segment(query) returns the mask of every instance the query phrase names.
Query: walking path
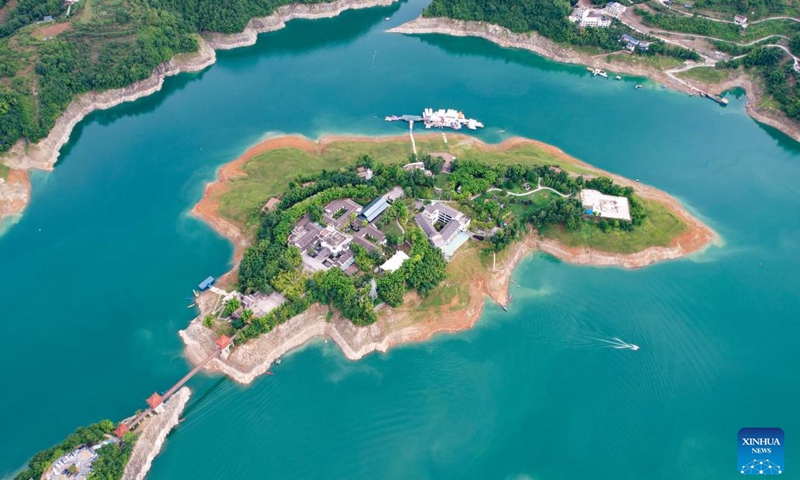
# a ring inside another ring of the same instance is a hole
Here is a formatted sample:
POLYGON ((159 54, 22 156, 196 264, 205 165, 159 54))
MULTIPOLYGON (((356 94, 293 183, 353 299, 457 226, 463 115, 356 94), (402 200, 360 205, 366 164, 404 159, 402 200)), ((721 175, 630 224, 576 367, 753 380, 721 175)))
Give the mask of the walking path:
MULTIPOLYGON (((721 23, 735 24, 735 22, 730 20, 720 19, 704 15, 691 13, 675 8, 670 5, 665 5, 670 11, 689 17, 698 17, 703 19, 721 23)), ((774 20, 788 20, 798 22, 800 22, 800 19, 792 17, 784 16, 776 16, 749 22, 747 23, 751 25, 774 20)))
POLYGON ((505 192, 507 195, 512 196, 520 197, 529 195, 534 194, 540 191, 544 190, 552 192, 564 198, 570 198, 572 195, 566 195, 550 187, 544 186, 541 185, 541 179, 538 180, 537 188, 523 193, 516 193, 505 190, 505 191, 499 188, 491 188, 487 190, 487 192, 498 191, 505 192))

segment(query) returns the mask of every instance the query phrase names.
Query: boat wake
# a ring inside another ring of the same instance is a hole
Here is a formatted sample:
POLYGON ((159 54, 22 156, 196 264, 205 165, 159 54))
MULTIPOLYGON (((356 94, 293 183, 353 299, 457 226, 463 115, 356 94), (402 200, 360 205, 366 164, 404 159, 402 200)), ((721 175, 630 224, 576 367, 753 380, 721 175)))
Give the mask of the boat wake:
POLYGON ((609 339, 593 338, 596 340, 605 343, 608 347, 616 349, 627 349, 635 351, 640 349, 639 345, 629 343, 622 340, 616 337, 612 337, 609 339))

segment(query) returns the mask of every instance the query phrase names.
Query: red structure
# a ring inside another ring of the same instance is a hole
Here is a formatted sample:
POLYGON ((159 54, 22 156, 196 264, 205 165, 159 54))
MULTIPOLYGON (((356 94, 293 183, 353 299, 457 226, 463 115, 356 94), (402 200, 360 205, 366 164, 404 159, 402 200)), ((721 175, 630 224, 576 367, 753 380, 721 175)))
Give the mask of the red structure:
POLYGON ((227 336, 223 334, 217 339, 216 339, 215 343, 222 351, 226 348, 232 343, 232 339, 227 336))
POLYGON ((130 429, 128 425, 124 423, 120 423, 116 429, 114 431, 115 436, 119 437, 117 438, 122 438, 124 434, 130 431, 130 429))
POLYGON ((160 405, 162 404, 163 400, 163 399, 159 394, 154 392, 146 401, 148 405, 149 405, 151 409, 155 409, 160 405))

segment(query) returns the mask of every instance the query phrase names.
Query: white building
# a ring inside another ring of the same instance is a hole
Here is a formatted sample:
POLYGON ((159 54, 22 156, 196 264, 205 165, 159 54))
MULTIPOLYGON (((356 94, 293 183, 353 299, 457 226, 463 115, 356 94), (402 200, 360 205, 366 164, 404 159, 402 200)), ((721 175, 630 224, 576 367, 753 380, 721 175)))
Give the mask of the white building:
POLYGON ((739 26, 743 28, 747 28, 748 24, 748 20, 746 16, 740 15, 735 15, 734 18, 734 23, 739 26))
POLYGON ((380 266, 380 269, 385 272, 393 272, 399 269, 405 261, 409 259, 408 255, 402 251, 397 251, 390 259, 380 266))
POLYGON ((610 2, 606 4, 602 12, 613 17, 618 18, 626 11, 626 7, 618 2, 610 2))
POLYGON ((425 233, 433 245, 443 251, 446 258, 450 259, 457 249, 467 241, 469 236, 466 232, 471 220, 461 212, 441 203, 434 203, 426 206, 423 211, 415 216, 415 221, 425 233))
POLYGON ((581 7, 576 7, 573 12, 568 18, 570 21, 578 23, 580 27, 599 28, 608 28, 611 24, 611 19, 606 17, 603 10, 592 9, 588 9, 581 7))
POLYGON ((629 202, 627 197, 612 196, 603 194, 597 190, 589 189, 583 189, 580 193, 581 204, 586 213, 604 218, 631 221, 629 202))

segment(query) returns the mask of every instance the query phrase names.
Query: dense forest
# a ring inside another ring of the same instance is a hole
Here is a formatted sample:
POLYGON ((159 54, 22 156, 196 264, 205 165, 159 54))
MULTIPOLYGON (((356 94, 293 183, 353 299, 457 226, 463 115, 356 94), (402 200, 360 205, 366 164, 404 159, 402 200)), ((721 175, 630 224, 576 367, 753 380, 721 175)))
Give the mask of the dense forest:
MULTIPOLYGON (((534 31, 556 42, 581 47, 598 47, 612 52, 620 49, 619 37, 624 33, 633 33, 623 25, 615 21, 610 28, 579 28, 576 24, 569 22, 568 17, 572 10, 572 3, 567 0, 435 0, 422 12, 425 17, 445 17, 459 20, 487 22, 505 27, 514 32, 521 33, 534 31)), ((680 58, 690 58, 692 53, 678 48, 662 48, 659 53, 680 58)))
MULTIPOLYGON (((89 446, 97 445, 107 439, 107 435, 113 431, 115 425, 109 420, 103 420, 97 423, 84 427, 80 427, 59 444, 37 453, 29 462, 28 467, 15 476, 14 480, 22 480, 39 479, 44 471, 58 458, 82 445, 89 446)), ((121 478, 135 442, 135 434, 128 432, 121 443, 110 443, 97 450, 98 458, 93 462, 89 480, 117 480, 121 478)))
POLYGON ((47 135, 75 95, 93 90, 120 88, 148 77, 156 66, 179 53, 197 51, 197 33, 209 30, 229 33, 242 31, 251 17, 269 15, 276 7, 290 3, 319 3, 319 0, 230 0, 224 4, 210 0, 81 0, 71 7, 70 16, 61 0, 21 0, 12 8, 7 8, 0 27, 0 152, 7 151, 21 136, 35 142, 47 135), (67 29, 52 37, 46 29, 57 24, 67 29), (55 17, 55 22, 42 23, 43 18, 49 15, 55 17))

